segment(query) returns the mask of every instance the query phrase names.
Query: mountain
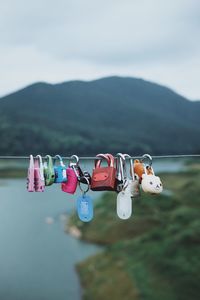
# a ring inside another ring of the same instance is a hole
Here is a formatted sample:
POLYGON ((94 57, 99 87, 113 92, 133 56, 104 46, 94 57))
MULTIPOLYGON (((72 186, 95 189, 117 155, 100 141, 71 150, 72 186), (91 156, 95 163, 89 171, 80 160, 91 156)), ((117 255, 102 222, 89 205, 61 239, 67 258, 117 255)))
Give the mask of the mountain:
POLYGON ((53 85, 45 83, 36 83, 0 99, 0 154, 43 154, 47 153, 67 155, 75 153, 80 154, 94 154, 98 152, 127 152, 133 154, 141 154, 146 151, 153 154, 182 153, 194 153, 200 150, 200 101, 192 102, 163 86, 136 78, 109 77, 88 82, 80 81, 72 81, 53 85))

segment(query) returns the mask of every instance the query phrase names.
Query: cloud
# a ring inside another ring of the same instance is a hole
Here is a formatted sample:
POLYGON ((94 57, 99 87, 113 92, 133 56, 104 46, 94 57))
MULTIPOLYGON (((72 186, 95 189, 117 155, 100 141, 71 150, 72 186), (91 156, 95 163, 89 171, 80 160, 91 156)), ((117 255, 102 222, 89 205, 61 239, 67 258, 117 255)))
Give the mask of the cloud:
POLYGON ((199 76, 200 44, 199 40, 200 4, 199 0, 178 0, 174 1, 154 0, 95 0, 75 0, 41 1, 7 0, 0 4, 1 31, 0 42, 0 80, 6 84, 0 89, 0 93, 5 93, 34 81, 43 80, 54 82, 77 78, 89 79, 112 74, 138 76, 168 85, 191 98, 200 98, 200 90, 196 77, 199 76))

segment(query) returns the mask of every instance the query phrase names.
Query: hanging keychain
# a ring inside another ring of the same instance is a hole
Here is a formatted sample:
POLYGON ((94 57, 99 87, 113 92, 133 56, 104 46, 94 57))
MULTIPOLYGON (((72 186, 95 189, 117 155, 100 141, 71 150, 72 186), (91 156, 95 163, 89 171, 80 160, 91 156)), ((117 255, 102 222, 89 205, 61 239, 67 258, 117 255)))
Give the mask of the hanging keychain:
POLYGON ((115 190, 118 194, 123 189, 124 185, 124 168, 122 160, 123 159, 122 156, 123 156, 122 153, 119 153, 115 156, 117 156, 116 161, 116 181, 115 190))
POLYGON ((129 190, 131 194, 131 197, 132 199, 140 196, 140 190, 139 177, 134 173, 133 160, 130 155, 126 154, 124 154, 124 158, 129 158, 130 164, 130 173, 131 179, 127 179, 127 185, 126 190, 129 190))
POLYGON ((60 165, 54 165, 55 179, 55 183, 59 183, 66 182, 67 180, 66 167, 63 162, 62 157, 59 155, 55 155, 55 161, 58 157, 60 165))
POLYGON ((92 198, 88 195, 86 195, 90 188, 89 180, 88 180, 86 176, 85 179, 87 182, 87 186, 86 190, 83 190, 81 186, 81 184, 79 181, 79 185, 81 192, 82 190, 82 196, 78 197, 77 202, 77 212, 80 220, 84 222, 88 222, 92 220, 93 218, 93 205, 92 198))
POLYGON ((90 185, 91 183, 91 176, 89 172, 87 171, 83 171, 79 164, 77 166, 77 170, 78 180, 79 182, 84 184, 88 184, 88 180, 90 185))
POLYGON ((127 177, 126 166, 126 161, 124 155, 120 153, 118 153, 117 156, 119 156, 121 172, 121 179, 123 183, 122 190, 118 193, 117 198, 117 214, 120 219, 125 219, 123 220, 130 218, 130 217, 132 213, 132 204, 131 191, 129 187, 128 189, 129 183, 129 181, 127 177))

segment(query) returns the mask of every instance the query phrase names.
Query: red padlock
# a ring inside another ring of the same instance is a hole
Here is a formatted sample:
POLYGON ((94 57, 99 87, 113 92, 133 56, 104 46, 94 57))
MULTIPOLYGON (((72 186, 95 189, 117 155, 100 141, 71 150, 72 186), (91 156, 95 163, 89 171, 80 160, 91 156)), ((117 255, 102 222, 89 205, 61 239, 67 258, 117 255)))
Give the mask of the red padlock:
POLYGON ((110 154, 99 154, 95 157, 99 157, 100 159, 95 161, 95 167, 93 170, 91 181, 91 190, 96 191, 111 191, 115 190, 116 174, 116 169, 114 165, 114 157, 110 154), (103 159, 107 160, 108 166, 106 167, 101 167, 102 158, 103 159))

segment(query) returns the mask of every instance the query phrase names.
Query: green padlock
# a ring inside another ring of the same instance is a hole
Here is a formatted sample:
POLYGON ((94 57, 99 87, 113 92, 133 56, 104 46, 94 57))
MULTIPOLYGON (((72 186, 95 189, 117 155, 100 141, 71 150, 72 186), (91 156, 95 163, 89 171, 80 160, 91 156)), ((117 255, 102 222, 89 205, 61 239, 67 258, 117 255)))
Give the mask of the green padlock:
POLYGON ((53 184, 55 180, 55 174, 53 162, 52 157, 50 155, 46 155, 45 159, 47 160, 44 163, 44 172, 45 182, 45 186, 49 186, 53 184))

